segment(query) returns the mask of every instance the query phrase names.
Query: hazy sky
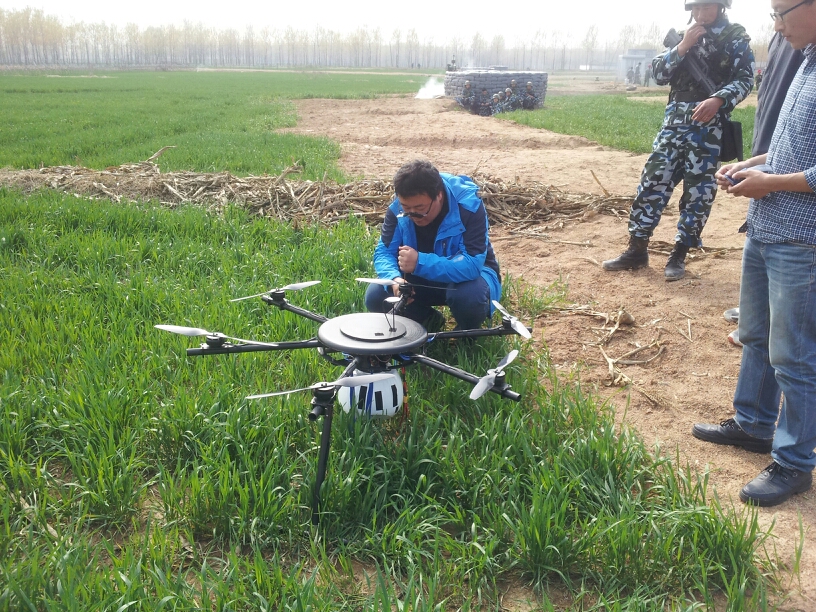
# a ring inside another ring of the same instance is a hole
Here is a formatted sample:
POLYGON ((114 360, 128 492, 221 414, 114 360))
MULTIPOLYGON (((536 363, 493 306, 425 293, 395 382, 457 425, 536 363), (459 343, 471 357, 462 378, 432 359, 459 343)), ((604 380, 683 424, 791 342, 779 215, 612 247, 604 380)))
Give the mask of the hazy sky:
MULTIPOLYGON (((66 24, 73 21, 98 22, 121 25, 131 22, 142 27, 173 24, 180 25, 186 20, 220 28, 235 28, 242 31, 250 24, 258 30, 266 26, 283 29, 290 25, 298 29, 311 29, 318 25, 341 32, 349 32, 360 26, 380 27, 386 41, 397 27, 404 33, 414 27, 422 40, 432 37, 438 43, 458 35, 467 43, 478 30, 486 39, 501 34, 509 46, 518 38, 529 38, 538 30, 551 32, 557 29, 571 36, 579 44, 590 25, 598 25, 599 40, 615 40, 621 27, 628 24, 648 26, 655 22, 663 29, 684 27, 688 17, 682 0, 559 0, 502 2, 438 0, 415 0, 403 3, 367 0, 340 1, 312 0, 303 1, 211 0, 141 0, 134 2, 104 0, 0 0, 0 9, 19 9, 28 6, 58 17, 66 24)), ((734 7, 727 12, 731 20, 742 24, 756 38, 770 22, 770 0, 733 0, 734 7)))

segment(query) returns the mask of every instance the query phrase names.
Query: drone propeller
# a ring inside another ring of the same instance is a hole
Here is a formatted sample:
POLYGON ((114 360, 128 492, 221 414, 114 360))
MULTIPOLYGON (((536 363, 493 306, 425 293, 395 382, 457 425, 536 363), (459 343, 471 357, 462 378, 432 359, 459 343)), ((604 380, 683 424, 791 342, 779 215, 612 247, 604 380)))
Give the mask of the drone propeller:
POLYGON ((290 394, 302 391, 324 387, 350 387, 365 386, 371 383, 390 378, 394 378, 392 374, 383 372, 381 373, 357 376, 351 376, 343 377, 333 382, 321 382, 307 387, 285 391, 276 392, 247 396, 246 399, 257 399, 290 394))
MULTIPOLYGON (((400 282, 390 279, 359 277, 354 280, 361 282, 380 285, 385 287, 389 287, 394 285, 412 287, 419 287, 431 289, 436 289, 445 288, 445 287, 426 285, 406 281, 400 282)), ((448 287, 447 290, 457 290, 453 287, 448 287)))
POLYGON ((190 337, 213 335, 219 335, 201 328, 195 328, 171 325, 154 325, 155 328, 173 333, 190 337))
POLYGON ((501 360, 495 369, 490 369, 487 374, 480 379, 470 394, 470 399, 478 399, 490 390, 494 386, 496 378, 502 373, 504 368, 515 360, 518 354, 518 350, 513 350, 501 360))
POLYGON ((354 279, 359 282, 362 282, 384 286, 389 286, 401 284, 394 280, 378 278, 371 278, 359 277, 354 279))
POLYGON ((214 336, 249 344, 267 346, 278 346, 274 343, 268 343, 227 336, 218 332, 211 332, 202 328, 196 328, 172 325, 165 325, 162 324, 154 326, 155 328, 177 334, 189 337, 206 336, 214 336))
POLYGON ((286 286, 276 289, 272 289, 258 294, 232 299, 229 302, 235 302, 271 294, 272 293, 278 291, 297 291, 320 283, 322 281, 316 280, 308 281, 286 285, 286 286))
POLYGON ((529 339, 532 337, 531 333, 523 323, 516 317, 512 315, 496 300, 492 300, 492 303, 497 310, 503 315, 510 320, 511 328, 524 338, 529 339))

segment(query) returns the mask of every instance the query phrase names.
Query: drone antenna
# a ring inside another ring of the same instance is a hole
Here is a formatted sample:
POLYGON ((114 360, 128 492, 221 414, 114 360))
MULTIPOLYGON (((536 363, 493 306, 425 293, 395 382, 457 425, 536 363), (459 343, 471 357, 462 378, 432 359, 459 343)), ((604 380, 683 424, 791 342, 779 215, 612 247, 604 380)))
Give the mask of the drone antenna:
POLYGON ((386 302, 393 305, 390 311, 385 313, 386 320, 389 324, 389 331, 393 332, 396 331, 396 313, 402 299, 395 296, 384 298, 386 302), (392 319, 389 323, 388 318, 388 312, 392 313, 392 319))

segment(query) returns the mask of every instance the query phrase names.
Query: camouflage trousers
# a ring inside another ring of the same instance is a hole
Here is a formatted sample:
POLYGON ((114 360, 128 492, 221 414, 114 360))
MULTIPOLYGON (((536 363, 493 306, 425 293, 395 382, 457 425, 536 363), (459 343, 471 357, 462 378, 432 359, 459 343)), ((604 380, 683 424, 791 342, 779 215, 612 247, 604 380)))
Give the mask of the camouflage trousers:
POLYGON ((718 170, 722 130, 718 122, 705 125, 686 124, 664 126, 655 138, 653 150, 643 169, 639 186, 630 212, 629 231, 631 236, 643 239, 650 238, 678 182, 683 180, 683 192, 679 204, 680 214, 675 241, 693 248, 702 247, 701 234, 709 215, 717 190, 714 174, 718 170))

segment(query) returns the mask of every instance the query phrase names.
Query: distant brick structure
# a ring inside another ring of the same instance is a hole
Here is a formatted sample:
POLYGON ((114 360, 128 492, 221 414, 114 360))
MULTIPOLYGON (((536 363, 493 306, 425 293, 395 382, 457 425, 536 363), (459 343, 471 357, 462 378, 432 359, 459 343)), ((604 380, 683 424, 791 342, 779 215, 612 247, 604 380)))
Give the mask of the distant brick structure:
POLYGON ((510 86, 510 81, 515 78, 519 92, 524 92, 528 81, 532 82, 534 90, 542 105, 546 96, 548 77, 547 72, 521 71, 510 71, 503 67, 479 68, 467 69, 451 72, 446 72, 444 82, 445 95, 449 97, 457 97, 462 95, 465 81, 470 81, 474 93, 479 94, 484 86, 491 95, 510 86))

